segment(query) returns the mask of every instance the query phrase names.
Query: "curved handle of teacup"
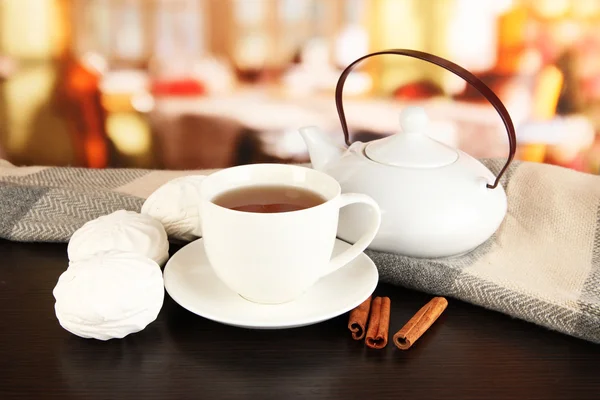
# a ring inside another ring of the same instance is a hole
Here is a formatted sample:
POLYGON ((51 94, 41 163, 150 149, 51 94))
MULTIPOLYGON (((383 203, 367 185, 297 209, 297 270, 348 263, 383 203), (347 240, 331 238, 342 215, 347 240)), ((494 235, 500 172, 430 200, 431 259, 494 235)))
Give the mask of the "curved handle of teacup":
POLYGON ((340 195, 338 207, 341 208, 352 204, 361 203, 368 206, 372 209, 365 233, 349 248, 332 258, 327 268, 321 276, 327 275, 348 264, 362 253, 371 243, 374 239, 379 229, 381 221, 381 212, 377 203, 370 197, 364 194, 354 193, 345 193, 340 195))

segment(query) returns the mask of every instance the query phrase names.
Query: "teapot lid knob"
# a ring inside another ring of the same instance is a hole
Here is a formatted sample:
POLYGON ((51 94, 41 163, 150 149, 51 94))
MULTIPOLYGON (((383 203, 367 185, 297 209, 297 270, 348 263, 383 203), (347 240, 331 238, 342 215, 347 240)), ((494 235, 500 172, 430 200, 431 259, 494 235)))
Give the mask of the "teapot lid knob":
POLYGON ((427 133, 429 119, 424 109, 416 106, 410 106, 404 108, 400 114, 401 131, 388 137, 370 142, 365 149, 365 155, 373 161, 386 165, 409 168, 435 168, 451 164, 458 159, 458 152, 452 148, 431 138, 427 133))
POLYGON ((429 123, 429 119, 425 111, 422 107, 412 106, 408 106, 401 111, 400 116, 400 125, 403 133, 417 133, 424 134, 426 130, 429 123))

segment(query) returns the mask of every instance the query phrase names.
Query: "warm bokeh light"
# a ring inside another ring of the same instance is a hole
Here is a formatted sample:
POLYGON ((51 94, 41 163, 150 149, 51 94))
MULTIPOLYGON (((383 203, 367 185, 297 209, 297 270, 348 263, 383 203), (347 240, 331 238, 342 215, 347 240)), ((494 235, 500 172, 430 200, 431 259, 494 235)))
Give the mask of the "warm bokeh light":
MULTIPOLYGON (((340 140, 340 126, 333 95, 342 69, 357 58, 372 51, 393 48, 416 49, 446 58, 474 72, 495 92, 509 110, 518 134, 524 132, 518 155, 523 160, 547 162, 594 172, 600 160, 596 141, 577 139, 600 129, 600 0, 206 0, 0 0, 0 131, 0 153, 12 162, 96 167, 117 166, 179 169, 256 162, 306 162, 309 158, 296 133, 301 124, 319 124, 334 140, 340 140), (551 134, 540 138, 539 131, 557 126, 570 130, 569 142, 552 143, 551 134)), ((397 115, 407 104, 422 104, 432 120, 430 135, 443 138, 450 131, 453 144, 478 158, 506 156, 506 134, 495 110, 464 80, 433 64, 406 57, 386 56, 372 58, 356 67, 344 85, 344 103, 351 132, 358 140, 374 140, 397 130, 397 115)))
POLYGON ((116 113, 107 118, 107 129, 108 135, 117 149, 130 156, 142 155, 150 149, 151 143, 150 134, 144 121, 137 115, 121 113, 116 113))

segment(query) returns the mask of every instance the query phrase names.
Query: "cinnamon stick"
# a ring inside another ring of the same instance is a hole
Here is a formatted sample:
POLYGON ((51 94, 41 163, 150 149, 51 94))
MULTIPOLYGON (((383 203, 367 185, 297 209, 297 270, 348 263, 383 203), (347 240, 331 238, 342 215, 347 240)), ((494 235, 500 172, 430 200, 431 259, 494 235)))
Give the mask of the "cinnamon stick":
POLYGON ((390 311, 391 303, 389 297, 376 297, 371 304, 369 323, 365 341, 367 346, 374 349, 381 349, 385 347, 388 341, 389 327, 390 311))
POLYGON ((410 348, 429 328, 433 324, 446 308, 448 303, 446 299, 442 297, 435 297, 419 310, 393 337, 394 344, 401 350, 406 350, 410 348))
POLYGON ((351 311, 349 317, 348 327, 352 334, 352 338, 355 340, 360 340, 364 338, 366 332, 367 322, 371 305, 372 296, 369 296, 365 301, 351 311))

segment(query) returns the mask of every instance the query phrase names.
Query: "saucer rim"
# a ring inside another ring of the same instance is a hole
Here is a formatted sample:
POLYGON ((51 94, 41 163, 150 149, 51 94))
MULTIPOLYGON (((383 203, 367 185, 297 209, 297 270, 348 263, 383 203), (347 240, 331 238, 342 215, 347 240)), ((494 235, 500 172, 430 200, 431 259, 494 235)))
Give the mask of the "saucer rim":
MULTIPOLYGON (((355 262, 360 258, 364 261, 376 276, 372 283, 367 289, 363 289, 366 295, 362 296, 358 296, 360 300, 356 300, 347 304, 332 312, 314 317, 306 317, 287 322, 261 322, 253 323, 247 320, 241 321, 234 318, 226 318, 214 314, 210 312, 200 311, 191 306, 187 305, 178 298, 177 291, 170 285, 170 280, 166 277, 172 273, 170 268, 176 255, 188 247, 199 246, 203 239, 199 238, 184 246, 171 256, 164 267, 163 274, 164 287, 167 293, 175 303, 190 312, 196 315, 209 320, 226 325, 231 326, 249 329, 274 330, 277 329, 289 329, 317 324, 340 316, 350 311, 358 306, 373 294, 379 282, 379 272, 375 264, 369 256, 363 252, 351 262, 355 262)), ((266 307, 273 308, 284 307, 296 300, 280 304, 259 304, 243 299, 256 307, 266 307)), ((344 245, 351 246, 345 241, 336 237, 336 243, 343 243, 344 245)), ((237 293, 227 288, 232 295, 239 296, 244 299, 237 293)), ((310 288, 309 290, 303 296, 310 295, 310 288)), ((219 279, 215 275, 214 279, 219 279)), ((337 274, 337 271, 331 274, 337 274)))

